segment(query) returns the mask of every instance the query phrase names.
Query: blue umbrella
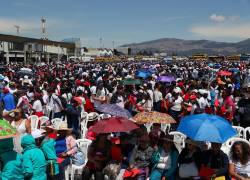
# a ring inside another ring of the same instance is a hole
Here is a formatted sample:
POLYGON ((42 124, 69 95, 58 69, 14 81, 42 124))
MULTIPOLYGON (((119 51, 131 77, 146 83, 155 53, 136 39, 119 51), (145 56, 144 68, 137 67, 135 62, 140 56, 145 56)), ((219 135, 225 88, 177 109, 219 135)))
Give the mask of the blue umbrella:
POLYGON ((139 70, 136 72, 136 76, 139 77, 143 78, 147 78, 153 74, 149 71, 147 70, 139 70))
POLYGON ((196 115, 192 115, 184 117, 181 121, 177 130, 177 131, 181 132, 189 137, 194 140, 199 141, 205 141, 212 142, 223 143, 228 139, 236 135, 237 134, 236 130, 234 130, 227 120, 219 116, 206 114, 198 114, 196 115))
POLYGON ((98 110, 100 112, 107 114, 109 114, 113 116, 116 116, 128 118, 128 119, 132 117, 132 116, 129 111, 115 104, 102 104, 98 106, 97 105, 96 110, 98 110))

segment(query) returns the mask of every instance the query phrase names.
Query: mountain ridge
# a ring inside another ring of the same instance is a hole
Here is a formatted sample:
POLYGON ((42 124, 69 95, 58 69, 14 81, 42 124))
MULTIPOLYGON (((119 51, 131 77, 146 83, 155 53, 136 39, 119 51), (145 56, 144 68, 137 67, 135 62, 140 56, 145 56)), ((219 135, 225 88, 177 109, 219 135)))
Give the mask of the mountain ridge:
POLYGON ((176 53, 180 55, 190 55, 196 53, 205 53, 211 55, 222 54, 226 55, 244 53, 250 52, 250 38, 237 42, 222 42, 203 39, 199 40, 186 40, 175 38, 163 38, 159 39, 137 43, 125 44, 119 47, 126 47, 130 48, 136 52, 143 51, 159 52, 172 53, 176 53))

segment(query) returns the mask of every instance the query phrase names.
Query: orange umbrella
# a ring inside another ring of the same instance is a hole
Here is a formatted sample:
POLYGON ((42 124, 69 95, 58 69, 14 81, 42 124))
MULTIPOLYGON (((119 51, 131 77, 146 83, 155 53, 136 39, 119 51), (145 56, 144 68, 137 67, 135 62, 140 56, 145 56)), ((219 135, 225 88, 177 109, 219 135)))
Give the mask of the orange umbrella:
POLYGON ((133 120, 137 123, 145 124, 146 123, 158 123, 165 124, 176 123, 176 121, 169 115, 165 113, 155 112, 157 111, 152 111, 148 112, 144 111, 145 112, 141 112, 137 114, 133 117, 133 120))

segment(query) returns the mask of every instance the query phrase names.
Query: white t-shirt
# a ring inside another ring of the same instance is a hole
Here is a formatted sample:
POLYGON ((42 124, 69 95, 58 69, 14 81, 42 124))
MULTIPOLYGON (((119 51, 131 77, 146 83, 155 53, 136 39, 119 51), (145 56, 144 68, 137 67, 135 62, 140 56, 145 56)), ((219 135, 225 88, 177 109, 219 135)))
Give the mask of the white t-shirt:
POLYGON ((203 97, 202 96, 199 100, 198 98, 198 103, 201 109, 203 110, 208 106, 209 106, 208 100, 203 97))
POLYGON ((157 165, 157 168, 163 170, 165 170, 170 169, 171 165, 171 159, 170 154, 165 152, 166 151, 162 151, 161 154, 159 161, 157 165))
POLYGON ((246 175, 250 176, 250 161, 247 162, 246 165, 243 165, 239 162, 236 163, 235 161, 234 163, 231 157, 229 161, 230 164, 234 164, 236 173, 239 174, 248 174, 246 175))
POLYGON ((160 91, 156 90, 154 92, 154 102, 158 102, 162 100, 163 99, 162 94, 160 91))
POLYGON ((175 101, 174 99, 172 103, 173 105, 171 108, 171 110, 176 111, 181 111, 182 106, 181 105, 183 101, 182 97, 178 96, 178 97, 175 101))
POLYGON ((40 100, 36 100, 35 102, 34 100, 33 107, 32 107, 35 111, 36 112, 42 112, 43 110, 42 104, 40 100))

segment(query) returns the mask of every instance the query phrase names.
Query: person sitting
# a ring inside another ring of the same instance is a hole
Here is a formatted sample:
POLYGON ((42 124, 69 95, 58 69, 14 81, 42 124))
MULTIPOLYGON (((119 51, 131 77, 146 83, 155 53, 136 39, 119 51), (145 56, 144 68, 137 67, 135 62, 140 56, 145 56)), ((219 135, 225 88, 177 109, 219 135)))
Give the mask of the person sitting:
POLYGON ((200 169, 201 164, 200 159, 201 153, 200 144, 197 142, 190 139, 187 139, 185 148, 182 150, 178 158, 179 170, 179 176, 181 179, 190 178, 198 176, 198 173, 200 169))
POLYGON ((95 180, 104 180, 103 168, 106 166, 110 158, 110 143, 107 138, 107 135, 105 134, 99 134, 96 139, 92 143, 89 147, 88 150, 88 155, 87 153, 88 160, 86 165, 84 169, 83 168, 82 179, 85 180, 90 180, 92 175, 94 174, 94 176, 95 180))
MULTIPOLYGON (((66 122, 62 122, 58 129, 53 129, 57 131, 59 135, 56 140, 56 143, 55 147, 57 156, 62 160, 62 161, 59 166, 60 166, 60 172, 64 172, 64 168, 68 165, 70 164, 70 159, 77 151, 76 139, 74 137, 71 133, 72 131, 72 129, 68 127, 66 122)), ((64 179, 64 173, 59 176, 63 179, 64 179)))
POLYGON ((152 126, 152 128, 149 134, 150 140, 150 145, 152 148, 157 149, 158 145, 160 142, 160 138, 164 136, 165 135, 163 131, 161 131, 161 124, 158 123, 154 123, 152 126))
POLYGON ((25 179, 40 180, 45 180, 47 179, 46 172, 46 161, 43 153, 35 144, 35 139, 31 136, 33 135, 26 135, 22 138, 21 143, 21 144, 23 148, 23 172, 25 179))
POLYGON ((221 144, 219 143, 212 143, 211 145, 211 149, 207 150, 202 152, 201 168, 202 170, 202 167, 206 167, 214 170, 214 172, 211 176, 210 178, 220 177, 221 176, 225 176, 226 179, 230 179, 228 175, 228 170, 229 162, 228 157, 221 149, 221 144))
POLYGON ((178 151, 175 146, 173 142, 174 138, 174 136, 170 135, 166 135, 162 138, 163 142, 162 147, 161 147, 152 155, 151 160, 151 161, 153 165, 152 171, 150 176, 150 180, 174 180, 175 178, 178 165, 177 160, 178 162, 178 155, 179 155, 178 151))
POLYGON ((249 180, 250 178, 250 147, 248 143, 236 141, 232 146, 230 152, 230 159, 229 170, 229 174, 234 178, 238 180, 249 180))
POLYGON ((7 138, 9 139, 1 139, 0 142, 0 167, 1 165, 0 178, 2 180, 23 180, 24 178, 22 170, 22 156, 13 150, 14 145, 13 143, 13 139, 11 138, 7 138))
POLYGON ((137 180, 146 179, 149 175, 149 170, 150 160, 154 150, 153 149, 153 148, 149 146, 150 141, 149 137, 147 133, 145 133, 141 135, 138 140, 138 144, 134 149, 132 152, 129 162, 129 169, 136 169, 140 170, 139 174, 136 177, 137 180))

